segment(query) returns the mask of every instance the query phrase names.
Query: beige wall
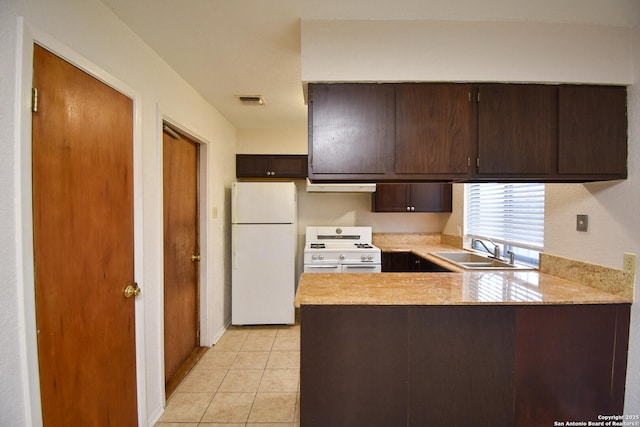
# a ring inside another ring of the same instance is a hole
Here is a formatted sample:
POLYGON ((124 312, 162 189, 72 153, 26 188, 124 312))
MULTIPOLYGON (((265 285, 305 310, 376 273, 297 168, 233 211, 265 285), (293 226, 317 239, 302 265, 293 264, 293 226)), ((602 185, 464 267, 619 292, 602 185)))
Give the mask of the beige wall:
MULTIPOLYGON (((302 80, 306 82, 329 81, 493 81, 516 82, 587 82, 628 84, 632 82, 631 45, 631 29, 623 27, 525 22, 479 22, 387 20, 302 20, 302 80)), ((634 13, 640 13, 640 6, 636 5, 634 13)))
POLYGON ((237 154, 308 154, 307 137, 308 131, 306 127, 297 129, 238 129, 236 134, 237 138, 237 154))

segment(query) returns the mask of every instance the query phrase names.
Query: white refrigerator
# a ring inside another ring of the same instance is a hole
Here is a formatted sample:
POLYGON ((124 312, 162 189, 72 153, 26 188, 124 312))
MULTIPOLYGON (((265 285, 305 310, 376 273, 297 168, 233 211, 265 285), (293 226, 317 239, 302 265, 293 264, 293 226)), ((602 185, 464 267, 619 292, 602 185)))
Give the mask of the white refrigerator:
POLYGON ((297 229, 297 200, 296 187, 293 182, 235 182, 232 186, 232 313, 232 325, 293 324, 295 320, 294 302, 296 269, 297 229))

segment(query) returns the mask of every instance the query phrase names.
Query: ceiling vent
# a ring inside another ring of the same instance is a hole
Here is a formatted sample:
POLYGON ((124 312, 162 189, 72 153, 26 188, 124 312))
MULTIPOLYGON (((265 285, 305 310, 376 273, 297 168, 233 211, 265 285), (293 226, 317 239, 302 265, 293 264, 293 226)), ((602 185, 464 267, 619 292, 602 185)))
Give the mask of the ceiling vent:
POLYGON ((263 97, 260 95, 240 95, 242 96, 238 96, 238 97, 242 104, 247 105, 252 105, 257 106, 266 104, 265 103, 263 97))

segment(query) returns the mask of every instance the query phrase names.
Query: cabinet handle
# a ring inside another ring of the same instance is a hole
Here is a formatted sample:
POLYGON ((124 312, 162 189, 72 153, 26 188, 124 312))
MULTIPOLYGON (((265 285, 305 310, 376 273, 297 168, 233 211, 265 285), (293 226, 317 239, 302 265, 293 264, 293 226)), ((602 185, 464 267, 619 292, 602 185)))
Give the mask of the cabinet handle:
POLYGON ((411 207, 409 206, 407 206, 406 209, 407 211, 411 211, 411 207))
POLYGON ((413 205, 411 208, 411 211, 415 211, 415 207, 413 205))
POLYGON ((276 175, 275 171, 271 171, 271 175, 274 176, 276 175))
POLYGON ((275 176, 275 172, 273 171, 267 171, 266 174, 268 176, 275 176))

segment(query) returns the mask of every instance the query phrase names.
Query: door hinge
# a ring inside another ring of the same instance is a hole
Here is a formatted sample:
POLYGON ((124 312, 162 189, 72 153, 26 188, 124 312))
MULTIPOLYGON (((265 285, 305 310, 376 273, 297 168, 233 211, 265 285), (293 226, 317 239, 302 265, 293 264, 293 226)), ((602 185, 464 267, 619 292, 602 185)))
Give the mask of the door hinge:
POLYGON ((476 160, 476 166, 478 169, 479 171, 480 161, 478 157, 476 160))
POLYGON ((479 104, 480 100, 480 93, 478 90, 477 97, 477 101, 479 104))
POLYGON ((471 165, 471 160, 469 156, 467 160, 468 167, 472 166, 471 165))
POLYGON ((38 112, 38 89, 34 87, 32 89, 32 112, 38 112))
POLYGON ((471 93, 469 90, 468 95, 468 100, 470 103, 471 99, 471 93))

